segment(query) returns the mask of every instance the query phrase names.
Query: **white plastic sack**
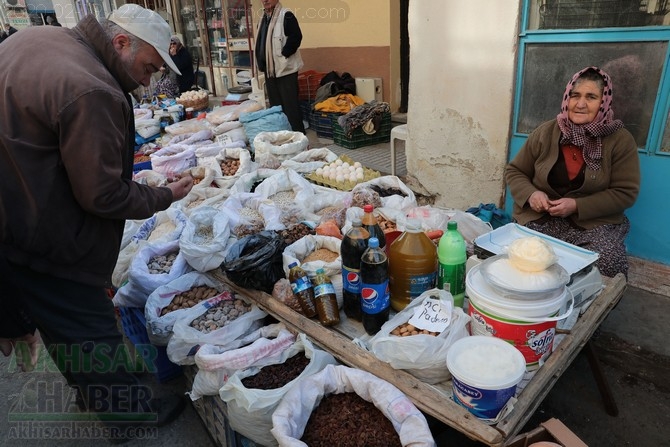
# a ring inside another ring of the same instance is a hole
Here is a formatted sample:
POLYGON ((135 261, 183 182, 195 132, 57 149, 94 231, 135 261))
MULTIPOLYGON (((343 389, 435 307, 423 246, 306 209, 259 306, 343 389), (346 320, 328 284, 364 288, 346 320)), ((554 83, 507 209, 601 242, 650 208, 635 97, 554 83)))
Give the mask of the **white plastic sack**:
POLYGON ((144 307, 149 295, 161 286, 175 280, 192 269, 179 252, 179 240, 164 242, 142 244, 133 258, 129 269, 127 282, 117 290, 113 300, 114 306, 139 307, 144 307), (154 256, 168 255, 176 252, 176 257, 168 273, 151 273, 148 264, 154 256))
POLYGON ((152 170, 160 173, 164 175, 169 179, 174 178, 189 168, 196 166, 195 150, 192 146, 178 145, 172 145, 163 148, 156 152, 150 155, 152 170))
POLYGON ((396 176, 383 176, 361 183, 360 183, 353 188, 352 193, 355 193, 358 188, 368 188, 373 185, 382 189, 397 189, 401 191, 403 195, 398 195, 396 194, 385 197, 381 197, 381 202, 383 207, 394 208, 404 210, 417 206, 416 198, 414 192, 401 180, 396 176))
POLYGON ((230 221, 231 231, 234 231, 237 226, 255 224, 240 213, 243 208, 249 208, 255 210, 262 216, 263 222, 261 222, 264 230, 282 230, 286 228, 281 222, 281 210, 270 201, 256 193, 239 193, 230 196, 222 205, 221 209, 228 214, 230 221))
POLYGON ((338 155, 325 147, 319 148, 309 149, 298 153, 289 159, 282 161, 280 167, 284 169, 291 169, 302 174, 308 174, 313 172, 317 169, 336 160, 338 155))
POLYGON ((252 304, 249 311, 243 314, 219 328, 207 333, 190 326, 191 322, 205 313, 213 307, 219 305, 225 300, 233 304, 237 300, 248 301, 241 296, 229 291, 224 291, 219 295, 197 304, 184 312, 174 324, 172 334, 167 345, 167 354, 171 362, 182 365, 193 365, 195 361, 195 353, 202 344, 209 344, 216 345, 224 349, 234 349, 240 346, 242 342, 240 338, 259 329, 262 325, 267 314, 256 305, 252 304))
POLYGON ((256 101, 252 100, 247 100, 240 104, 223 106, 214 108, 213 110, 207 113, 206 120, 208 122, 215 126, 228 121, 234 121, 239 120, 240 114, 257 111, 263 109, 262 105, 256 101))
POLYGON ((137 182, 137 183, 154 187, 159 187, 166 186, 168 182, 166 176, 158 172, 151 170, 142 170, 138 172, 133 174, 133 181, 137 182))
POLYGON ((366 401, 371 402, 391 421, 398 434, 402 445, 414 447, 432 447, 436 445, 425 417, 407 396, 393 385, 365 371, 344 366, 328 365, 320 372, 302 380, 286 393, 272 415, 273 426, 271 433, 281 447, 308 447, 300 440, 312 412, 319 404, 324 396, 336 393, 354 392, 366 401))
POLYGON ((308 377, 319 372, 328 365, 337 363, 335 359, 330 353, 316 348, 311 342, 306 335, 301 333, 295 343, 283 352, 278 363, 282 363, 302 351, 310 361, 299 376, 281 388, 266 390, 246 388, 242 383, 242 379, 256 374, 260 371, 261 367, 254 367, 236 372, 221 388, 219 394, 222 400, 227 404, 228 416, 231 428, 260 445, 267 446, 276 446, 277 442, 270 432, 272 425, 272 414, 286 392, 308 377))
POLYGON ((238 193, 246 193, 253 192, 254 186, 259 184, 266 179, 278 173, 280 171, 262 168, 259 168, 254 171, 244 174, 235 180, 234 184, 230 187, 231 195, 238 193))
POLYGON ((165 131, 168 136, 172 137, 186 133, 195 133, 202 130, 206 130, 212 128, 211 124, 206 120, 193 118, 188 120, 178 122, 171 125, 166 126, 165 131))
POLYGON ((308 202, 314 197, 315 193, 313 184, 312 184, 302 176, 293 170, 277 170, 275 174, 267 178, 256 188, 255 192, 265 198, 267 198, 281 191, 293 190, 296 194, 295 201, 300 203, 306 207, 308 202))
POLYGON ((166 346, 172 334, 173 327, 177 320, 186 314, 189 309, 178 309, 161 316, 162 309, 168 306, 176 295, 186 292, 197 286, 207 286, 215 289, 220 293, 224 288, 222 284, 214 279, 210 276, 199 272, 192 271, 178 277, 170 282, 159 287, 150 294, 146 301, 146 305, 144 306, 148 337, 151 343, 160 346, 166 346))
MULTIPOLYGON (((242 124, 238 121, 227 121, 229 122, 224 122, 216 126, 213 131, 215 135, 220 135, 237 128, 242 128, 242 124)), ((246 134, 244 138, 246 141, 246 134)))
POLYGON ((254 137, 253 146, 255 149, 255 160, 259 166, 265 168, 276 169, 280 167, 282 162, 291 158, 307 149, 309 141, 306 135, 300 132, 285 130, 284 131, 268 132, 260 132, 254 137))
POLYGON ((279 323, 262 327, 240 339, 240 348, 234 349, 204 343, 195 354, 195 363, 198 367, 198 371, 193 381, 192 390, 188 393, 192 400, 196 400, 203 396, 210 395, 218 395, 220 389, 236 371, 254 367, 262 367, 280 362, 281 356, 284 351, 295 343, 295 335, 288 331, 283 324, 279 323))
POLYGON ((453 298, 449 292, 434 288, 423 293, 384 324, 378 333, 369 340, 368 344, 369 348, 379 359, 388 363, 395 369, 403 369, 426 383, 433 384, 448 380, 451 376, 445 367, 447 352, 454 342, 469 335, 467 325, 471 318, 459 307, 453 308, 453 298), (402 337, 390 334, 395 328, 407 322, 422 305, 424 301, 432 296, 439 297, 439 302, 446 306, 448 302, 452 310, 451 321, 447 329, 437 336, 427 335, 422 334, 402 337))
POLYGON ((183 212, 185 216, 189 217, 191 213, 202 206, 210 206, 217 208, 216 203, 223 203, 230 193, 227 190, 216 187, 204 187, 202 188, 192 189, 184 198, 179 201, 173 203, 171 206, 183 212))
POLYGON ((160 120, 151 118, 146 118, 138 120, 136 118, 135 125, 136 133, 145 139, 149 138, 156 135, 160 133, 160 120))
POLYGON ((243 128, 239 127, 230 130, 221 134, 217 135, 215 140, 219 144, 223 146, 229 146, 237 142, 244 143, 245 147, 248 140, 247 136, 243 128))
POLYGON ((207 206, 198 208, 191 213, 179 241, 179 249, 187 263, 197 271, 206 272, 219 267, 225 258, 224 252, 230 236, 229 220, 227 215, 218 209, 207 206))
POLYGON ((186 215, 179 210, 172 208, 156 213, 149 219, 145 220, 132 238, 134 240, 145 240, 151 243, 163 242, 168 241, 178 240, 186 224, 187 219, 186 215))
POLYGON ((212 167, 217 173, 213 181, 221 188, 229 188, 235 183, 237 179, 243 175, 253 171, 257 168, 256 163, 252 161, 250 152, 245 148, 222 148, 219 153, 215 158, 212 167), (232 175, 223 175, 220 164, 227 159, 239 160, 239 165, 237 171, 232 175))
POLYGON ((293 262, 298 262, 301 266, 308 274, 311 280, 316 277, 316 270, 323 268, 325 272, 330 278, 335 290, 338 307, 342 309, 343 301, 342 288, 341 257, 336 258, 335 260, 329 263, 317 260, 303 263, 303 260, 311 253, 321 248, 327 249, 336 253, 340 253, 341 244, 341 240, 335 237, 330 236, 312 235, 307 235, 285 248, 282 257, 284 270, 287 278, 288 278, 289 265, 293 262))

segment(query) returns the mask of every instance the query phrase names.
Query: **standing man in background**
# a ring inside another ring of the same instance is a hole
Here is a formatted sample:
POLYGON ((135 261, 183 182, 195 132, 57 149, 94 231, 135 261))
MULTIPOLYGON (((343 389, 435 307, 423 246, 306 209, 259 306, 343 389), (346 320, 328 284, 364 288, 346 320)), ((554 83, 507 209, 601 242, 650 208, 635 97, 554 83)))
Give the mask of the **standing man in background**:
POLYGON ((281 5, 278 0, 262 0, 264 13, 257 30, 256 50, 257 66, 265 75, 267 94, 271 106, 280 105, 290 124, 293 131, 305 133, 301 110, 299 106, 298 95, 298 72, 303 65, 299 50, 302 39, 302 34, 296 17, 291 11, 281 5))

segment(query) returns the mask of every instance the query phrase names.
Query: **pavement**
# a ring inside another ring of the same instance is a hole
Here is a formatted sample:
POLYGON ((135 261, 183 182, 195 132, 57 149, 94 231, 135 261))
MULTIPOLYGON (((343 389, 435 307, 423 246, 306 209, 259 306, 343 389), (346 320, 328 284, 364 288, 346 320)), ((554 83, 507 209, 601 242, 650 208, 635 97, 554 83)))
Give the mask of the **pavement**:
MULTIPOLYGON (((600 333, 594 340, 595 348, 618 409, 618 416, 608 416, 585 354, 581 354, 565 371, 521 432, 528 432, 550 418, 558 418, 590 447, 641 446, 670 447, 670 347, 669 339, 670 297, 628 286, 620 302, 603 322, 600 333)), ((45 432, 46 423, 28 423, 17 420, 23 409, 36 410, 39 416, 58 411, 48 406, 67 397, 67 388, 61 375, 48 367, 39 372, 23 373, 16 370, 13 358, 0 357, 0 395, 5 396, 0 402, 0 446, 73 447, 109 444, 99 438, 98 422, 82 422, 72 429, 67 420, 55 421, 58 431, 45 432), (47 387, 46 399, 53 403, 46 403, 44 393, 36 392, 41 384, 47 387)), ((147 434, 146 438, 124 444, 130 447, 153 447, 166 446, 213 447, 217 446, 193 407, 190 403, 176 421, 169 425, 147 434)), ((429 420, 438 446, 474 447, 484 445, 468 439, 456 431, 434 420, 429 420)), ((353 150, 339 149, 356 153, 362 163, 379 163, 379 170, 387 173, 390 152, 387 144, 353 150)), ((168 392, 184 393, 188 390, 184 377, 165 383, 158 383, 153 375, 147 374, 142 377, 157 394, 168 392)), ((310 131, 310 143, 330 147, 331 141, 318 138, 310 131)))

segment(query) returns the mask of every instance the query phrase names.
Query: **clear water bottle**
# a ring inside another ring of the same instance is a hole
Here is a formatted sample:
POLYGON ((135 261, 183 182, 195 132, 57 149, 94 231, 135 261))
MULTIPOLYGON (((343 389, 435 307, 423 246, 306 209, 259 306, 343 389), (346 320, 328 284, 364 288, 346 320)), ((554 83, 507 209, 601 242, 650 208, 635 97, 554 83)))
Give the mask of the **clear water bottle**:
POLYGON ((449 221, 447 225, 447 230, 440 239, 438 246, 438 257, 439 263, 437 287, 451 293, 454 299, 454 306, 463 308, 465 289, 465 273, 467 257, 465 240, 458 230, 456 221, 449 221))
POLYGON ((377 333, 388 319, 390 311, 389 276, 388 271, 389 262, 384 250, 379 247, 379 240, 375 237, 371 237, 368 241, 368 247, 361 257, 361 299, 362 321, 364 328, 369 335, 373 335, 377 333))

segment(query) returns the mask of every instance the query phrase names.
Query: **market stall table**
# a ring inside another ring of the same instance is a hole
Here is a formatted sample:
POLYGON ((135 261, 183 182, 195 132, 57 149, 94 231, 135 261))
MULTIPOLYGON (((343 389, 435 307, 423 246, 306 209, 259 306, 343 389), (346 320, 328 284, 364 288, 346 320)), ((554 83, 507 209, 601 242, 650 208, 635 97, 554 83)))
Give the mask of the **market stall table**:
POLYGON ((346 318, 341 311, 341 324, 327 329, 317 321, 306 318, 264 292, 241 288, 227 281, 232 288, 256 302, 258 306, 294 330, 308 335, 312 341, 331 353, 344 364, 370 372, 394 385, 408 396, 419 409, 472 439, 493 447, 505 446, 525 425, 554 385, 588 342, 594 332, 622 297, 626 287, 625 277, 621 273, 613 278, 603 278, 604 288, 567 334, 519 395, 513 409, 497 425, 491 426, 485 424, 453 401, 451 381, 433 385, 422 382, 407 372, 395 369, 351 341, 365 333, 360 323, 346 318))

